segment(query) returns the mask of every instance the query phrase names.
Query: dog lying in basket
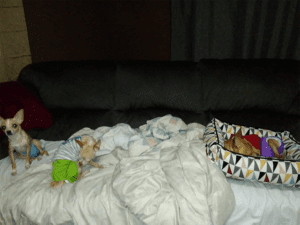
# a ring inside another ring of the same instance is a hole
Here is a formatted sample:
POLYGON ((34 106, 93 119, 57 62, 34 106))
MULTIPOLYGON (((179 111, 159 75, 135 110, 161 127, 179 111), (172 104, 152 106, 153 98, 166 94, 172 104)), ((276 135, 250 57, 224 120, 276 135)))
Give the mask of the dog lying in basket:
MULTIPOLYGON (((251 156, 259 156, 261 155, 261 151, 253 146, 249 141, 242 137, 241 129, 237 134, 226 141, 224 142, 224 146, 226 149, 236 153, 251 156)), ((277 158, 284 159, 285 157, 285 150, 282 154, 282 156, 279 154, 278 149, 280 146, 280 145, 277 141, 273 139, 269 139, 267 142, 275 154, 276 159, 277 158)))

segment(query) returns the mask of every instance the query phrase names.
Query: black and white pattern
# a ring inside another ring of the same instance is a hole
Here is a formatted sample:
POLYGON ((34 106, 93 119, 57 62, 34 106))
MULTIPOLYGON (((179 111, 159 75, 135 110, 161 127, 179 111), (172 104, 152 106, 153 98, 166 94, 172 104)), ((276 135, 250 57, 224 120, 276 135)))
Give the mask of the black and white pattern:
POLYGON ((265 129, 241 126, 222 122, 215 118, 207 125, 204 136, 204 140, 206 143, 206 149, 208 158, 211 162, 216 164, 222 171, 226 177, 237 179, 247 179, 260 182, 276 184, 276 185, 283 184, 290 186, 300 187, 300 145, 288 131, 281 132, 276 132, 265 129), (243 135, 249 135, 254 134, 260 137, 277 137, 284 141, 284 151, 286 151, 286 156, 285 160, 260 156, 256 157, 242 155, 229 151, 224 148, 224 142, 230 138, 231 134, 236 134, 240 129, 243 135))

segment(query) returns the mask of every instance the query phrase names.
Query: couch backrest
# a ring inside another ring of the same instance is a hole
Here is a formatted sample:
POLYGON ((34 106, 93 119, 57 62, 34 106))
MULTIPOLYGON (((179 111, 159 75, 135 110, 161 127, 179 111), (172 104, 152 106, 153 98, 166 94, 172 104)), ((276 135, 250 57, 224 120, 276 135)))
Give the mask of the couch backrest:
POLYGON ((200 62, 199 66, 199 70, 202 75, 203 83, 203 109, 204 111, 209 109, 213 111, 225 110, 236 111, 243 109, 252 109, 274 111, 291 114, 300 115, 300 62, 295 60, 265 59, 227 59, 221 60, 207 59, 200 62))
POLYGON ((32 64, 25 67, 21 72, 18 81, 30 89, 33 93, 39 97, 44 105, 49 109, 58 108, 77 109, 75 108, 98 109, 111 109, 114 104, 114 95, 116 63, 108 61, 86 61, 80 62, 61 61, 57 62, 47 62, 32 64))
POLYGON ((143 109, 148 108, 167 108, 186 111, 192 111, 194 112, 202 110, 201 97, 202 99, 201 78, 197 72, 197 63, 187 62, 145 62, 135 62, 119 63, 116 74, 115 103, 115 110, 143 109))
POLYGON ((299 62, 294 60, 258 59, 237 60, 233 59, 216 60, 208 59, 202 60, 199 64, 191 62, 158 62, 146 61, 124 62, 96 61, 72 62, 48 62, 29 65, 22 70, 18 80, 40 98, 47 108, 75 108, 127 110, 131 109, 160 108, 167 108, 179 110, 199 112, 207 111, 253 109, 263 109, 291 114, 300 115, 299 104, 300 88, 300 67, 299 62))

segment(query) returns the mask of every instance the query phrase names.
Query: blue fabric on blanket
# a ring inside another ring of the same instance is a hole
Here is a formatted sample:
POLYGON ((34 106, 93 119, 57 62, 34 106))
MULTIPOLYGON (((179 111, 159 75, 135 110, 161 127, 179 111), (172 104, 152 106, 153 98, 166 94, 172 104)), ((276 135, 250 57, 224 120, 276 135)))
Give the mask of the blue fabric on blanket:
MULTIPOLYGON (((30 157, 36 157, 40 155, 40 152, 38 148, 32 143, 31 142, 31 146, 30 157)), ((21 153, 23 154, 21 155, 26 156, 27 152, 25 151, 21 153)))

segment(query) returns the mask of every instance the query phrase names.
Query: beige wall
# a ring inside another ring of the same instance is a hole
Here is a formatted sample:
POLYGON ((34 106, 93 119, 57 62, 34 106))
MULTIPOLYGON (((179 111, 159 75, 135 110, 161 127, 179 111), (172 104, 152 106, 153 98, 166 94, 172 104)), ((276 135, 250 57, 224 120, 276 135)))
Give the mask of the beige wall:
POLYGON ((12 80, 16 80, 22 68, 31 63, 31 53, 30 51, 28 37, 22 0, 0 0, 0 83, 12 80))

